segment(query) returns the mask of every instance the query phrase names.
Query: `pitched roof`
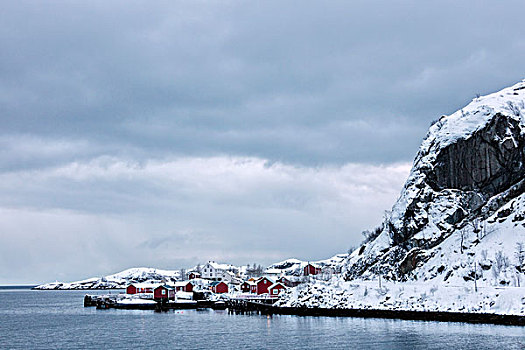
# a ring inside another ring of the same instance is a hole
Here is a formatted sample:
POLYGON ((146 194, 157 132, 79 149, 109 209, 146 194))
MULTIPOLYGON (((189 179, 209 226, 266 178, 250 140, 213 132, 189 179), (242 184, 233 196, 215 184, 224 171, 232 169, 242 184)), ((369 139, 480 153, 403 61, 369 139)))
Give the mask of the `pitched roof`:
POLYGON ((169 290, 173 290, 174 288, 173 286, 165 285, 159 285, 153 289, 156 289, 161 288, 161 287, 169 290))
POLYGON ((236 266, 228 264, 220 264, 213 261, 208 261, 210 262, 206 263, 215 269, 222 270, 238 270, 238 268, 236 266))
POLYGON ((218 284, 222 283, 226 284, 225 282, 221 281, 214 281, 209 285, 213 287, 218 285, 218 284))
POLYGON ((283 284, 279 282, 278 282, 276 283, 275 283, 269 286, 268 288, 269 290, 274 288, 279 285, 280 285, 284 288, 286 289, 286 286, 283 284))
POLYGON ((130 283, 128 286, 132 285, 133 286, 136 288, 152 288, 154 289, 164 284, 158 283, 130 283))
POLYGON ((191 282, 189 281, 178 281, 180 282, 175 282, 174 285, 176 287, 183 287, 187 285, 187 284, 191 284, 191 282))
POLYGON ((310 265, 316 268, 320 268, 321 266, 315 263, 309 262, 305 265, 306 268, 309 264, 310 265))
POLYGON ((255 279, 255 283, 258 283, 264 279, 268 280, 269 282, 273 284, 274 282, 269 278, 265 276, 264 276, 262 277, 261 277, 256 280, 255 279))

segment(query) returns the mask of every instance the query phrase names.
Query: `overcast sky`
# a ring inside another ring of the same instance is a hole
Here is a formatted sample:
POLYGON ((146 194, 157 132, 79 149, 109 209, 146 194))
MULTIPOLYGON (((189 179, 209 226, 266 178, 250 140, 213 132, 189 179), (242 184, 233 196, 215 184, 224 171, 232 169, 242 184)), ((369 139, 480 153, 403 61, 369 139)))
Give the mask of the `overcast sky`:
POLYGON ((327 258, 361 242, 361 231, 376 226, 398 196, 419 145, 431 121, 468 103, 478 93, 487 94, 523 79, 525 58, 524 1, 281 1, 239 1, 109 1, 3 1, 0 20, 0 283, 35 283, 100 276, 131 267, 147 266, 174 269, 214 260, 238 264, 255 263, 267 264, 292 257, 308 260, 327 258))

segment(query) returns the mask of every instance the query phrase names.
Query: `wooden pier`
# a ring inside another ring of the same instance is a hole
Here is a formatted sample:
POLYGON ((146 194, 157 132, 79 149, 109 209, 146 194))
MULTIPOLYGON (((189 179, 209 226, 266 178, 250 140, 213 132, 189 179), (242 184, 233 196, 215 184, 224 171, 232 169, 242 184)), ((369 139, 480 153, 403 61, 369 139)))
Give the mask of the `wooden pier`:
POLYGON ((178 302, 163 300, 144 299, 143 304, 138 300, 134 303, 129 303, 123 302, 123 299, 118 294, 111 295, 84 295, 84 307, 95 307, 98 309, 123 309, 146 310, 166 311, 173 309, 200 309, 204 308, 225 309, 226 307, 226 303, 221 301, 217 302, 208 300, 186 300, 178 302))
POLYGON ((254 313, 259 314, 273 314, 275 309, 272 305, 277 299, 270 299, 254 301, 250 300, 235 299, 231 299, 226 302, 226 306, 230 314, 250 314, 254 313))

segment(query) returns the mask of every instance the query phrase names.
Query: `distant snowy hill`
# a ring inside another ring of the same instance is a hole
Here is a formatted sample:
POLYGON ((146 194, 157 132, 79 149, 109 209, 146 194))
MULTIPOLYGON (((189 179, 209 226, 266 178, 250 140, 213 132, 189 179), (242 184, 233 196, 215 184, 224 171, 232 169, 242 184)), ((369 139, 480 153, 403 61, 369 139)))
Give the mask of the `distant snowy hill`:
POLYGON ((131 268, 118 273, 100 278, 96 278, 96 277, 74 282, 67 283, 61 282, 54 282, 41 285, 33 288, 34 289, 46 290, 53 289, 67 290, 72 289, 112 289, 125 288, 128 283, 135 282, 144 282, 148 281, 153 282, 162 282, 160 281, 173 282, 179 278, 179 271, 165 270, 150 268, 131 268))
POLYGON ((443 116, 432 125, 417 154, 412 170, 399 198, 380 226, 370 232, 368 241, 352 253, 346 264, 345 280, 376 278, 379 273, 389 280, 433 280, 451 284, 461 284, 475 279, 486 285, 518 285, 523 278, 525 247, 525 80, 517 84, 487 96, 475 98, 469 105, 449 116, 443 116))
MULTIPOLYGON (((48 283, 35 287, 34 289, 44 290, 57 289, 61 290, 80 289, 114 289, 125 288, 130 282, 162 282, 160 281, 172 282, 180 280, 180 270, 164 270, 152 268, 146 268, 131 268, 115 274, 99 278, 95 277, 75 282, 56 282, 48 283)), ((272 272, 280 271, 282 274, 299 276, 303 268, 308 262, 295 259, 289 259, 278 263, 272 264, 262 271, 273 270, 272 272)), ((348 255, 346 254, 339 254, 329 259, 312 262, 322 267, 328 266, 333 267, 341 267, 348 255)), ((246 270, 246 266, 242 266, 238 267, 230 264, 221 264, 226 269, 230 269, 244 273, 246 270)), ((197 268, 187 269, 187 272, 193 271, 197 268)))

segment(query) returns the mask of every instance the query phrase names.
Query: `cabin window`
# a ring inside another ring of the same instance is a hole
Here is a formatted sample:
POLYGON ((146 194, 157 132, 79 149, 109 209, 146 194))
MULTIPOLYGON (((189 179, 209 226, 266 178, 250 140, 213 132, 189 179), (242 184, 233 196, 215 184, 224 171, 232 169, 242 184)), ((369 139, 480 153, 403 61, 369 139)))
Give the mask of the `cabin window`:
POLYGON ((162 295, 165 295, 166 293, 166 291, 164 290, 162 290, 162 295))

